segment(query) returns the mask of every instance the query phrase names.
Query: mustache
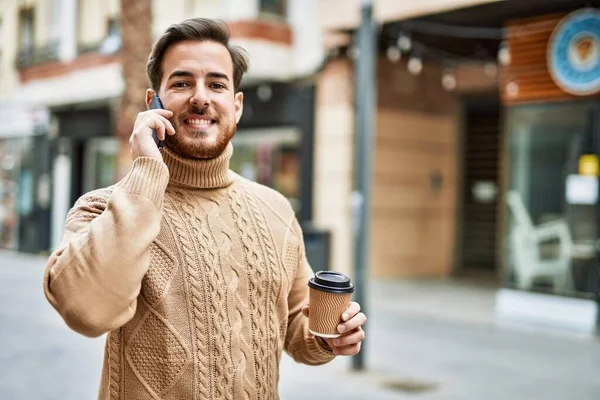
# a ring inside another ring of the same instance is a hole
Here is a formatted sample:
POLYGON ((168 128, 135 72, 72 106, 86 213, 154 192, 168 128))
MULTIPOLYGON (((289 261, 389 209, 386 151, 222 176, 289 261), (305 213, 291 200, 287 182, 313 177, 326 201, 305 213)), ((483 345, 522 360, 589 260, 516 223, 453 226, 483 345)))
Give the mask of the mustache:
POLYGON ((191 106, 193 107, 188 108, 185 112, 181 114, 181 119, 185 119, 190 115, 196 115, 205 116, 215 120, 217 119, 217 115, 215 115, 216 113, 211 113, 208 106, 200 108, 199 107, 195 107, 191 106))

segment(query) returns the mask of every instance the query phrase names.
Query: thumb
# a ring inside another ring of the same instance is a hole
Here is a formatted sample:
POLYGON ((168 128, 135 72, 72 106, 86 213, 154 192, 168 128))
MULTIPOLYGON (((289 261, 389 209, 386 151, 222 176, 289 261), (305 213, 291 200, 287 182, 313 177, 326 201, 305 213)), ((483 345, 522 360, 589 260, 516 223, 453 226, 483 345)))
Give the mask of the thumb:
POLYGON ((302 314, 306 317, 309 317, 309 307, 310 306, 306 305, 301 309, 302 314))

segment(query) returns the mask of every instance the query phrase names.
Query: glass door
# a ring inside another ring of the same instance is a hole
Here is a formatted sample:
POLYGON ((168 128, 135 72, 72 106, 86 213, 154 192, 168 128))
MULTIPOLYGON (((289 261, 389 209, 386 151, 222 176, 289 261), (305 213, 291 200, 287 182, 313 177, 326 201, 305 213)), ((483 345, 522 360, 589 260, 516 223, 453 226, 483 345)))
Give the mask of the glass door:
POLYGON ((507 286, 526 290, 592 298, 598 289, 596 250, 598 219, 598 176, 585 176, 580 167, 581 156, 590 153, 598 155, 600 139, 590 120, 590 115, 599 114, 595 104, 590 102, 569 102, 565 103, 514 107, 508 109, 508 190, 506 194, 506 205, 504 269, 507 286))

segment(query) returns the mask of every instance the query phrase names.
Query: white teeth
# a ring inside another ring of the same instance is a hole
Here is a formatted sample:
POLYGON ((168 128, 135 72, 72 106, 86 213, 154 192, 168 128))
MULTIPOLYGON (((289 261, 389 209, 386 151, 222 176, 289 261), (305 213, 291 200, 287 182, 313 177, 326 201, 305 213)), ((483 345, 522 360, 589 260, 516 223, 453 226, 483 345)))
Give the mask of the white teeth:
POLYGON ((212 122, 212 120, 204 119, 190 119, 186 121, 190 124, 197 125, 210 125, 212 122))

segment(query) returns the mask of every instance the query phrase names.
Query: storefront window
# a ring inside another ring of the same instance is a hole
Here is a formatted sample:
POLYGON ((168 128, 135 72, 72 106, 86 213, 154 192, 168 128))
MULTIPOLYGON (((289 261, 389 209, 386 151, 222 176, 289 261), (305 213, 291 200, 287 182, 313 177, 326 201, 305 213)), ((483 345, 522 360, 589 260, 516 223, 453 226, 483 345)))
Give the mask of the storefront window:
POLYGON ((111 186, 117 181, 117 161, 119 146, 118 140, 114 138, 95 138, 87 141, 85 149, 85 159, 83 184, 84 192, 88 192, 100 188, 111 186))
POLYGON ((32 148, 32 138, 8 138, 0 140, 0 248, 17 250, 19 245, 19 238, 20 216, 29 214, 33 211, 34 193, 34 181, 31 171, 22 169, 22 158, 32 148))
POLYGON ((300 171, 301 137, 300 132, 292 128, 275 128, 262 130, 240 130, 233 138, 234 152, 231 161, 231 169, 249 179, 273 188, 282 194, 289 200, 298 216, 301 208, 300 199, 300 171))
POLYGON ((509 150, 506 237, 505 269, 507 286, 521 289, 582 297, 592 297, 597 290, 596 253, 595 246, 597 235, 597 178, 579 175, 580 158, 584 153, 598 153, 600 139, 591 126, 590 116, 594 113, 600 117, 600 112, 590 102, 571 102, 561 104, 513 107, 508 109, 507 129, 509 150))
POLYGON ((0 237, 0 248, 16 249, 18 238, 18 212, 17 208, 18 194, 18 167, 16 158, 12 151, 9 151, 6 140, 0 143, 0 237))

